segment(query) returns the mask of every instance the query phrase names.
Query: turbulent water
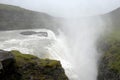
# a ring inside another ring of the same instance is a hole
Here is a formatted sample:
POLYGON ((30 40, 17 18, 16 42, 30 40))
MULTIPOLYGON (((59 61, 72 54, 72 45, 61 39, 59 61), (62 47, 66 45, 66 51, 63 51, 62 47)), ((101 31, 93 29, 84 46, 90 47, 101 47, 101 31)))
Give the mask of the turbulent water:
MULTIPOLYGON (((120 0, 103 0, 105 1, 99 0, 46 0, 23 0, 25 1, 20 0, 16 1, 17 0, 0 0, 1 3, 17 5, 31 10, 43 12, 50 14, 53 16, 59 17, 63 17, 66 19, 61 21, 63 21, 61 27, 62 27, 59 35, 55 36, 53 32, 50 31, 45 29, 43 30, 27 30, 31 32, 26 32, 26 30, 3 31, 0 32, 0 49, 9 50, 14 50, 12 49, 18 50, 24 53, 30 53, 37 56, 41 58, 48 58, 60 60, 70 80, 97 80, 98 70, 98 62, 100 55, 100 54, 97 50, 97 42, 100 37, 104 32, 104 31, 109 29, 111 27, 106 28, 106 26, 104 20, 99 16, 99 17, 95 15, 101 15, 108 13, 113 10, 119 7, 120 3, 120 0), (96 16, 94 17, 89 17, 91 16, 96 16), (45 33, 47 31, 48 35, 45 33), (43 36, 40 35, 43 34, 43 36), (20 33, 23 32, 25 33, 20 33)), ((113 23, 109 22, 107 23, 111 24, 113 23)))
POLYGON ((97 78, 97 62, 99 59, 99 53, 97 52, 96 45, 97 40, 105 29, 105 25, 101 18, 100 17, 96 17, 94 18, 86 18, 74 19, 64 20, 62 24, 64 24, 61 26, 63 26, 59 34, 59 35, 56 36, 52 31, 45 29, 36 29, 20 30, 2 31, 0 33, 0 49, 7 50, 18 50, 22 52, 23 53, 29 54, 29 53, 37 56, 41 58, 48 58, 58 60, 60 60, 64 69, 70 80, 96 80, 97 78))
POLYGON ((32 54, 41 58, 48 58, 58 60, 60 60, 63 66, 66 70, 66 73, 69 75, 73 75, 72 72, 72 68, 71 64, 67 61, 67 57, 69 57, 65 54, 68 53, 69 53, 67 47, 66 42, 65 44, 65 39, 64 35, 61 34, 60 36, 55 36, 55 35, 51 30, 43 29, 29 29, 25 30, 18 30, 4 31, 0 31, 0 49, 9 51, 12 50, 18 50, 23 53, 28 54, 32 54))
POLYGON ((54 33, 51 31, 44 29, 34 29, 30 30, 31 29, 27 30, 21 30, 5 31, 1 31, 0 34, 1 38, 0 36, 0 48, 6 50, 19 50, 24 53, 29 53, 34 54, 40 57, 43 57, 48 56, 48 48, 46 47, 52 46, 55 42, 56 39, 54 33))

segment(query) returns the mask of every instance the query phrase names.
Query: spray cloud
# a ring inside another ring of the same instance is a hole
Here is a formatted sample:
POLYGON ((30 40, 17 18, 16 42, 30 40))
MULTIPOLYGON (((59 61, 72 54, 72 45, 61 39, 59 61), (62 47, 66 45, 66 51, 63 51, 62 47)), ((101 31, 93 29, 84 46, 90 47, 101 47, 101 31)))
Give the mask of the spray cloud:
MULTIPOLYGON (((119 7, 120 3, 120 1, 118 0, 107 0, 103 1, 97 0, 60 0, 45 0, 47 1, 41 0, 27 0, 23 1, 15 0, 8 1, 10 0, 1 0, 0 2, 3 3, 12 4, 24 7, 30 9, 45 12, 50 14, 54 16, 62 17, 66 18, 62 21, 62 34, 60 34, 60 39, 61 41, 63 37, 61 37, 61 35, 66 37, 67 45, 68 47, 65 49, 69 50, 65 52, 65 54, 63 50, 63 56, 64 54, 67 56, 63 57, 61 57, 72 65, 72 69, 74 72, 72 75, 77 75, 72 77, 71 74, 67 73, 70 77, 71 80, 96 80, 97 78, 97 62, 99 58, 98 54, 96 47, 97 40, 101 34, 105 29, 106 28, 105 25, 104 21, 102 20, 100 16, 93 17, 89 17, 92 16, 97 15, 104 14, 115 9, 115 8, 119 7), (33 5, 34 3, 34 7, 33 5)), ((62 41, 64 42, 64 40, 62 41)), ((66 44, 62 44, 64 45, 66 44)))

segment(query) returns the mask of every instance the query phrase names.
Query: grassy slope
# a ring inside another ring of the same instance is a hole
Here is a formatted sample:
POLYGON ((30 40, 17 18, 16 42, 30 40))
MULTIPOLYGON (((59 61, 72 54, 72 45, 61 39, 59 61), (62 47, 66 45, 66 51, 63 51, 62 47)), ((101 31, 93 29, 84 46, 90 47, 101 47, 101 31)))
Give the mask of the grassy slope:
POLYGON ((106 38, 105 36, 105 39, 101 42, 105 45, 102 45, 102 47, 104 54, 102 57, 101 62, 99 66, 99 71, 98 80, 120 80, 120 27, 115 28, 109 35, 108 34, 106 38))
POLYGON ((0 30, 7 30, 20 29, 24 29, 39 28, 45 28, 50 29, 54 31, 56 31, 57 27, 58 27, 58 23, 55 21, 55 17, 53 17, 47 14, 39 12, 32 11, 28 10, 15 6, 10 5, 0 4, 0 30))
POLYGON ((109 62, 108 63, 109 68, 117 71, 120 73, 120 28, 116 28, 118 29, 114 29, 113 33, 112 31, 111 34, 107 37, 108 45, 110 45, 110 46, 106 52, 105 51, 105 56, 104 57, 108 58, 109 62))
POLYGON ((26 11, 26 9, 19 7, 11 5, 4 4, 0 4, 0 10, 3 10, 1 9, 6 10, 14 10, 18 11, 23 10, 21 11, 26 11))

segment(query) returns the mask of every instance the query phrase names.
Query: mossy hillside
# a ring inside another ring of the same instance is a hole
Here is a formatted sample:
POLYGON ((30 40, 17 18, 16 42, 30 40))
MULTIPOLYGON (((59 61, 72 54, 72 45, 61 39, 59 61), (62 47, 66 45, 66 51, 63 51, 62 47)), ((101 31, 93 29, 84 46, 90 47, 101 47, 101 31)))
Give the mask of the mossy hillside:
POLYGON ((0 4, 0 10, 10 10, 21 11, 22 10, 23 11, 27 11, 24 9, 16 6, 6 5, 4 4, 0 4))
POLYGON ((102 44, 101 49, 102 49, 104 53, 101 60, 99 67, 99 71, 98 80, 120 80, 120 27, 116 28, 110 33, 110 34, 105 37, 101 44, 102 44))
MULTIPOLYGON (((120 41, 120 27, 116 27, 118 28, 113 28, 113 30, 106 36, 104 37, 106 37, 105 40, 106 41, 120 41)), ((111 43, 113 42, 109 42, 111 43)))
POLYGON ((120 42, 116 42, 118 43, 112 43, 112 44, 108 51, 106 51, 104 57, 102 58, 106 58, 108 61, 107 65, 109 69, 114 70, 118 72, 120 75, 120 42))
POLYGON ((28 54, 22 54, 21 52, 14 50, 10 52, 15 56, 16 64, 18 71, 22 76, 22 80, 30 80, 28 79, 35 80, 68 80, 68 79, 65 74, 64 70, 63 70, 61 65, 59 61, 46 59, 40 59, 35 56, 28 54))
POLYGON ((37 57, 30 54, 24 54, 18 51, 14 50, 11 51, 12 53, 15 57, 16 62, 20 65, 21 63, 22 65, 29 62, 30 63, 34 63, 38 61, 40 66, 44 66, 42 67, 47 66, 51 66, 51 67, 55 65, 59 65, 60 67, 60 62, 55 60, 44 59, 40 59, 37 57))
POLYGON ((106 51, 104 57, 108 58, 108 62, 109 60, 108 65, 108 66, 110 69, 118 71, 119 74, 120 72, 120 27, 116 28, 115 28, 106 39, 107 43, 109 46, 108 50, 106 51))
POLYGON ((0 30, 11 30, 26 29, 33 29, 44 28, 52 30, 57 33, 57 29, 59 25, 59 24, 56 20, 56 18, 45 13, 41 12, 33 11, 29 10, 19 7, 11 5, 4 4, 0 4, 0 30))
POLYGON ((14 50, 12 51, 11 51, 14 56, 17 63, 17 65, 21 66, 27 63, 34 63, 36 58, 37 61, 38 59, 38 58, 32 55, 28 54, 22 54, 21 52, 14 50))

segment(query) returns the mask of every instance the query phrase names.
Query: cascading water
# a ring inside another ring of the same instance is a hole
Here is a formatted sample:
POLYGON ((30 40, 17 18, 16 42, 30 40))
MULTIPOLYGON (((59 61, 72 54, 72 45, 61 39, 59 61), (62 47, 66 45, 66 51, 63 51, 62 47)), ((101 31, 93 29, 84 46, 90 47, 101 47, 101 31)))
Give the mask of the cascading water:
POLYGON ((56 39, 54 33, 52 31, 45 29, 34 29, 30 30, 18 30, 6 31, 2 31, 1 30, 0 35, 4 37, 0 37, 0 48, 6 50, 18 50, 24 53, 30 53, 35 55, 39 57, 44 57, 44 58, 50 55, 48 53, 48 48, 46 48, 53 45, 51 44, 54 44, 56 39), (28 35, 30 34, 24 35, 20 33, 26 32, 25 33, 29 32, 28 33, 31 31, 32 32, 35 34, 30 33, 32 34, 28 35))
POLYGON ((22 30, 4 31, 0 32, 0 35, 5 35, 5 36, 0 38, 0 48, 6 50, 18 50, 24 53, 30 53, 37 56, 41 58, 48 58, 58 60, 60 60, 62 64, 65 69, 66 73, 69 77, 70 80, 96 80, 97 76, 97 63, 98 59, 99 59, 97 50, 96 49, 96 42, 101 33, 102 31, 103 33, 103 29, 105 26, 101 19, 102 18, 96 17, 98 18, 87 18, 77 19, 79 20, 74 19, 64 20, 64 22, 65 22, 59 35, 55 37, 54 33, 51 31, 45 29, 39 30, 40 29, 22 30), (43 32, 44 35, 42 36, 41 37, 41 32, 43 32), (48 36, 44 34, 46 31, 48 34, 48 36))
POLYGON ((60 34, 54 38, 54 40, 41 41, 41 40, 38 35, 27 36, 23 37, 23 35, 19 37, 18 35, 8 35, 8 34, 13 32, 15 31, 7 32, 4 34, 9 36, 7 37, 3 36, 4 33, 0 33, 3 37, 0 38, 0 48, 3 49, 8 50, 15 49, 19 50, 24 53, 30 53, 36 55, 40 57, 48 57, 48 58, 60 60, 62 64, 65 69, 66 73, 70 79, 71 80, 97 80, 97 62, 99 59, 99 54, 96 48, 96 44, 98 39, 102 33, 106 30, 106 27, 104 22, 100 17, 94 15, 106 14, 105 13, 109 12, 118 7, 119 7, 119 0, 104 0, 106 1, 98 0, 46 0, 48 1, 42 0, 26 0, 22 2, 21 0, 20 0, 21 4, 15 0, 9 1, 5 0, 1 0, 1 2, 6 3, 17 5, 30 9, 45 12, 50 14, 54 16, 61 17, 61 16, 65 18, 62 23, 62 28, 60 34), (86 16, 96 16, 94 17, 84 17, 86 16), (43 44, 45 45, 45 46, 41 45, 39 44, 43 44), (47 42, 46 46, 45 43, 46 43, 47 42))
POLYGON ((66 73, 69 75, 73 75, 72 69, 72 65, 66 60, 69 59, 68 52, 69 54, 68 50, 69 52, 67 45, 65 41, 65 36, 62 34, 58 36, 55 37, 55 35, 52 31, 45 29, 29 29, 27 30, 16 30, 6 31, 2 31, 0 32, 0 36, 3 36, 1 37, 0 38, 0 49, 7 50, 7 51, 14 50, 18 50, 23 53, 36 55, 37 56, 41 58, 47 58, 51 59, 60 60, 63 66, 66 70, 66 73))
POLYGON ((71 57, 70 58, 66 60, 68 61, 72 61, 69 63, 71 63, 73 67, 72 66, 74 73, 75 71, 74 75, 75 73, 77 77, 75 78, 71 76, 70 75, 71 80, 97 80, 97 62, 99 59, 99 55, 98 53, 96 43, 97 45, 97 41, 101 34, 104 32, 105 28, 105 24, 102 19, 98 16, 99 17, 86 17, 82 18, 84 17, 77 19, 69 19, 64 21, 63 24, 64 24, 63 27, 63 31, 65 35, 66 37, 67 35, 67 40, 69 44, 68 43, 69 47, 69 52, 67 56, 71 57))

